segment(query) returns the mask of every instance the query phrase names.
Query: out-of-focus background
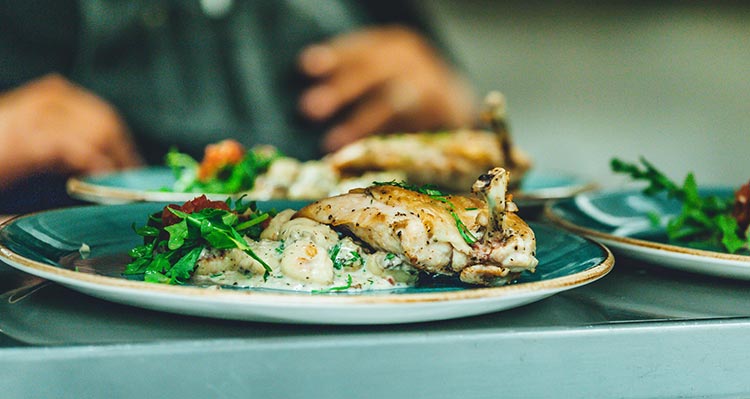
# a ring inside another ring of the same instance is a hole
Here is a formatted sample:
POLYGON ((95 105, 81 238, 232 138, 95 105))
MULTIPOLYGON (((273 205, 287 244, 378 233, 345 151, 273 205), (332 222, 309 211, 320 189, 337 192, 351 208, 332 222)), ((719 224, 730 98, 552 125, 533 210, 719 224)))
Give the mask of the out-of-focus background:
POLYGON ((607 162, 613 155, 632 161, 643 155, 672 177, 681 180, 689 170, 695 172, 699 183, 738 185, 750 179, 750 7, 747 3, 681 2, 569 2, 466 0, 423 0, 421 6, 439 29, 445 41, 464 65, 469 77, 481 92, 497 88, 507 95, 510 121, 515 140, 532 155, 538 169, 567 171, 606 184, 615 184, 607 162))

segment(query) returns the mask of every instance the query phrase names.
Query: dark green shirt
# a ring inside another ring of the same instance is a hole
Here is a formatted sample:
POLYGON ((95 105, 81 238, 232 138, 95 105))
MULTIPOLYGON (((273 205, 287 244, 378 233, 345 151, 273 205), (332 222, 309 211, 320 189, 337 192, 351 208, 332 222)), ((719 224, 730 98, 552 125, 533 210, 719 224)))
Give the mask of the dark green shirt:
POLYGON ((0 90, 8 89, 49 72, 56 71, 99 95, 114 105, 126 119, 148 161, 161 164, 164 154, 172 145, 199 157, 205 144, 229 137, 235 137, 245 144, 274 144, 287 154, 303 159, 318 157, 319 136, 326 127, 303 120, 296 111, 299 94, 309 84, 296 71, 298 53, 307 45, 368 25, 396 22, 417 25, 415 14, 402 2, 391 1, 301 0, 228 1, 229 7, 211 15, 199 0, 147 0, 135 1, 113 0, 58 0, 40 1, 6 1, 0 8, 0 90))

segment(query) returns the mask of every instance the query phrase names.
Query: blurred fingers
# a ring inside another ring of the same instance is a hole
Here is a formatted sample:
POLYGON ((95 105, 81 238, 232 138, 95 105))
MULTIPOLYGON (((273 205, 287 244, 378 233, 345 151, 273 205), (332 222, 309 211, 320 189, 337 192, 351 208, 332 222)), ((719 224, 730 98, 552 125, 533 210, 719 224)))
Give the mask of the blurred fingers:
POLYGON ((419 107, 421 100, 421 89, 414 81, 403 79, 394 79, 387 84, 384 91, 387 100, 390 104, 395 114, 407 114, 419 107))
POLYGON ((128 140, 119 145, 112 147, 111 154, 116 166, 119 168, 134 168, 143 165, 144 161, 140 155, 136 150, 135 146, 128 140))
POLYGON ((300 111, 313 120, 323 120, 329 118, 342 108, 347 105, 362 97, 385 81, 391 73, 386 69, 373 68, 371 63, 354 63, 341 68, 328 79, 306 91, 300 99, 300 111))
POLYGON ((308 75, 316 78, 317 82, 300 97, 299 107, 302 114, 315 121, 322 121, 337 116, 345 119, 329 131, 323 140, 322 147, 330 152, 355 140, 373 133, 385 133, 397 130, 417 130, 454 127, 469 124, 473 117, 473 93, 460 77, 421 36, 410 30, 394 26, 365 30, 335 38, 324 45, 313 46, 304 52, 300 60, 302 68, 308 75))
POLYGON ((376 133, 381 132, 383 127, 395 116, 395 109, 391 98, 383 92, 376 95, 371 96, 355 108, 346 120, 333 128, 324 136, 322 144, 324 150, 329 152, 337 150, 345 145, 364 137, 376 133))
POLYGON ((71 145, 63 148, 63 152, 60 155, 59 167, 69 173, 79 173, 83 174, 108 172, 117 169, 117 165, 112 157, 95 147, 84 145, 71 145))
POLYGON ((367 30, 341 36, 324 44, 309 46, 302 54, 300 58, 301 69, 309 76, 318 78, 318 82, 301 95, 299 108, 303 115, 318 121, 329 118, 344 107, 354 102, 382 84, 388 79, 398 73, 400 67, 399 60, 394 59, 391 49, 391 45, 378 30, 367 30))
POLYGON ((329 74, 335 69, 339 62, 339 59, 335 49, 328 45, 324 44, 315 44, 317 45, 312 45, 303 50, 299 58, 299 62, 300 70, 305 74, 311 77, 318 78, 329 74))
POLYGON ((143 160, 138 152, 134 143, 127 129, 123 123, 115 127, 116 130, 113 134, 114 140, 109 140, 105 143, 104 152, 110 158, 117 169, 127 168, 131 168, 139 166, 143 164, 143 160))
POLYGON ((114 109, 107 103, 93 94, 81 92, 82 101, 88 102, 88 106, 79 108, 75 114, 78 119, 78 124, 84 125, 88 127, 81 134, 83 140, 87 141, 90 148, 97 151, 99 155, 107 157, 110 162, 96 162, 100 165, 111 165, 117 169, 134 167, 142 164, 142 160, 135 147, 127 126, 114 109))

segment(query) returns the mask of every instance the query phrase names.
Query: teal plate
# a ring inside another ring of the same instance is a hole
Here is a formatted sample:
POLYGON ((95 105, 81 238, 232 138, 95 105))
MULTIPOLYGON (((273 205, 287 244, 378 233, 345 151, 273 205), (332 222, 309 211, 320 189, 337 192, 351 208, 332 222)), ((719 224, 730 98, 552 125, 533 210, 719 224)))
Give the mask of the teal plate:
MULTIPOLYGON (((611 270, 614 260, 608 249, 592 241, 545 224, 530 224, 537 237, 537 256, 540 262, 535 273, 522 275, 517 282, 503 287, 479 288, 445 280, 409 289, 320 294, 266 289, 220 289, 191 286, 173 286, 135 281, 121 276, 129 249, 141 242, 131 229, 133 222, 140 223, 149 214, 159 210, 164 204, 136 203, 120 205, 75 207, 27 215, 6 221, 0 228, 0 260, 20 270, 99 298, 145 308, 177 313, 218 318, 259 321, 334 324, 383 324, 429 321, 476 315, 508 309, 536 301, 562 291, 593 282, 611 270), (83 259, 78 251, 85 243, 91 252, 83 259)), ((296 207, 300 204, 284 201, 258 202, 260 209, 296 207)))
MULTIPOLYGON (((171 170, 165 167, 148 167, 105 174, 74 177, 69 179, 67 183, 67 190, 70 195, 78 199, 95 203, 106 204, 120 204, 134 202, 184 202, 195 197, 196 193, 184 193, 172 192, 165 190, 172 186, 175 180, 171 170)), ((559 172, 547 172, 531 171, 523 179, 518 192, 514 193, 516 202, 522 207, 535 206, 540 205, 547 200, 570 197, 578 193, 592 189, 593 185, 580 178, 559 172)), ((209 198, 217 200, 225 200, 228 194, 216 194, 206 193, 209 198)))
MULTIPOLYGON (((750 257, 746 254, 730 254, 718 247, 677 245, 669 242, 664 227, 655 226, 648 215, 657 215, 663 222, 680 213, 681 203, 662 196, 655 197, 647 196, 637 189, 627 189, 579 194, 572 198, 555 201, 546 206, 544 214, 552 222, 571 231, 599 241, 611 248, 617 254, 621 254, 656 265, 690 272, 735 279, 750 280, 750 257)), ((700 191, 702 195, 732 196, 734 191, 730 188, 712 188, 700 191)))

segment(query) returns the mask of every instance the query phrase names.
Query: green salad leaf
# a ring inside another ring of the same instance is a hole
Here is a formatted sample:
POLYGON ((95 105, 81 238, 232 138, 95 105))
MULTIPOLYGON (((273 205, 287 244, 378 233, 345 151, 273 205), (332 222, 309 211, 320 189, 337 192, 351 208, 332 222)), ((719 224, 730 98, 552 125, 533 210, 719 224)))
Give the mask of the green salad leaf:
POLYGON ((231 209, 232 201, 228 199, 223 209, 216 208, 218 201, 208 201, 204 195, 181 206, 168 206, 161 212, 150 215, 146 226, 132 229, 144 239, 144 243, 132 249, 129 254, 132 260, 126 267, 124 275, 143 275, 144 281, 151 282, 173 284, 184 284, 191 276, 202 251, 209 247, 219 249, 240 249, 260 263, 266 270, 265 279, 271 274, 271 268, 254 253, 244 238, 258 239, 262 230, 262 223, 272 215, 256 210, 254 203, 244 204, 241 197, 231 209), (169 225, 166 219, 172 219, 169 225))
POLYGON ((221 193, 232 194, 252 189, 256 179, 259 175, 267 171, 272 162, 283 156, 278 150, 265 147, 253 149, 246 152, 239 163, 224 165, 215 175, 205 180, 200 180, 198 171, 201 164, 188 154, 182 153, 175 148, 170 149, 165 158, 166 165, 171 168, 175 178, 175 182, 171 190, 177 192, 214 193, 221 193))
MULTIPOLYGON (((679 185, 670 179, 646 160, 641 158, 640 165, 626 162, 616 158, 611 160, 611 167, 614 172, 626 174, 636 181, 644 181, 649 184, 643 191, 645 195, 653 196, 664 193, 670 198, 680 201, 682 205, 681 213, 674 217, 669 219, 666 225, 666 232, 670 241, 691 245, 706 246, 720 246, 730 253, 735 253, 740 250, 748 247, 748 239, 732 215, 732 211, 734 204, 734 197, 706 196, 702 196, 693 173, 688 173, 683 183, 679 185)), ((652 222, 658 224, 658 218, 652 216, 652 222)))

